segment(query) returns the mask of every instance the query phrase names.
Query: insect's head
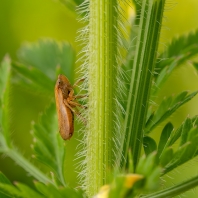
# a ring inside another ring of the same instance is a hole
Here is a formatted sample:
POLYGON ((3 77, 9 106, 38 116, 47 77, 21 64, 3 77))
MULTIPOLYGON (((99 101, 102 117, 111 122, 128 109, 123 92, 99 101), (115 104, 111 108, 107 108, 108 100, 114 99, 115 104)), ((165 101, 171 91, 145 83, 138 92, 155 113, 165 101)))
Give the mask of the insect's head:
POLYGON ((67 77, 61 74, 58 76, 58 78, 56 84, 59 88, 64 88, 70 85, 70 83, 68 79, 66 78, 67 77))

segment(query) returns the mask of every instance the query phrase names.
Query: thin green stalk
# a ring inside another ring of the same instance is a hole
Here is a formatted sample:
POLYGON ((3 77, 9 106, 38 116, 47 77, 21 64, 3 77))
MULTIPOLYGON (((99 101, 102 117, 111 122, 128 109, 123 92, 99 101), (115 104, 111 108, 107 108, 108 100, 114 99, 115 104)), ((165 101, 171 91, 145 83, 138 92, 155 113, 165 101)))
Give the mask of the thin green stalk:
POLYGON ((122 162, 122 166, 125 166, 129 148, 131 148, 133 156, 134 169, 136 169, 137 164, 139 160, 142 146, 142 142, 143 134, 146 118, 148 103, 152 82, 153 72, 155 64, 158 45, 161 26, 164 7, 165 0, 143 0, 142 5, 139 30, 136 46, 136 50, 132 68, 132 72, 130 88, 128 99, 125 121, 124 127, 125 139, 123 142, 123 154, 124 158, 122 162))
POLYGON ((30 174, 36 179, 41 182, 46 183, 44 184, 49 183, 50 183, 54 185, 54 182, 49 178, 33 165, 18 152, 16 148, 8 148, 7 146, 7 149, 4 148, 3 152, 8 156, 20 166, 30 174))
POLYGON ((114 146, 113 137, 114 133, 115 109, 116 77, 117 73, 116 69, 117 43, 116 29, 117 25, 117 1, 113 0, 90 0, 89 5, 89 28, 88 59, 89 59, 88 74, 89 85, 88 90, 89 97, 88 118, 88 123, 86 141, 87 148, 86 155, 85 187, 89 197, 97 193, 100 187, 108 182, 107 178, 109 170, 113 167, 114 159, 112 149, 114 146))
POLYGON ((0 108, 1 106, 0 113, 0 120, 1 132, 3 135, 4 139, 6 143, 5 144, 10 146, 11 144, 11 142, 9 130, 10 123, 9 122, 10 112, 9 103, 10 85, 11 67, 11 62, 9 57, 7 56, 6 56, 0 66, 0 83, 1 81, 0 90, 0 108))
POLYGON ((170 198, 181 194, 191 189, 196 187, 198 184, 198 176, 197 176, 195 177, 194 177, 190 179, 179 184, 172 186, 174 187, 167 188, 163 190, 159 191, 158 192, 143 196, 140 197, 145 198, 170 198))
POLYGON ((21 155, 13 145, 10 138, 9 121, 10 114, 9 113, 9 100, 10 86, 11 66, 11 62, 9 58, 10 57, 5 57, 5 58, 0 67, 0 79, 2 86, 1 84, 0 90, 1 94, 0 98, 0 102, 2 106, 2 109, 0 109, 0 124, 2 128, 1 127, 0 134, 0 148, 1 152, 8 156, 20 166, 29 173, 35 178, 39 181, 45 183, 49 183, 53 184, 53 183, 50 178, 49 178, 33 165, 21 155))

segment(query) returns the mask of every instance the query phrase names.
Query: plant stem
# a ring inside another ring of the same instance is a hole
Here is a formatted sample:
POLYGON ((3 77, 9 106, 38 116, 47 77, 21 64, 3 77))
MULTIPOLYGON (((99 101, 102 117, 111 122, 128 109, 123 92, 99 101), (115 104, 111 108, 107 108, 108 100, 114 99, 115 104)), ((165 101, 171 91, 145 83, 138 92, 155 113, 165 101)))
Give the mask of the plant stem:
POLYGON ((52 180, 45 175, 38 169, 23 157, 20 153, 16 151, 18 149, 14 148, 8 148, 8 146, 6 150, 4 150, 4 153, 8 156, 13 160, 20 166, 35 178, 39 181, 45 183, 49 183, 54 184, 52 180))
POLYGON ((108 182, 107 179, 107 174, 113 165, 113 155, 112 151, 113 145, 113 136, 114 130, 113 123, 115 115, 114 109, 115 103, 116 69, 117 39, 115 27, 117 26, 117 13, 116 9, 117 5, 117 1, 113 0, 90 0, 89 7, 89 42, 88 46, 89 52, 88 56, 89 60, 88 74, 89 86, 88 90, 89 96, 88 118, 87 137, 86 141, 87 146, 86 159, 87 166, 85 176, 85 184, 88 197, 96 194, 101 186, 108 182))
POLYGON ((194 177, 188 180, 174 186, 169 188, 167 188, 161 191, 144 196, 140 196, 143 198, 170 198, 180 194, 189 190, 196 187, 198 184, 198 176, 194 177))
POLYGON ((152 82, 153 72, 155 64, 160 32, 165 0, 142 0, 142 7, 141 11, 139 31, 136 44, 136 48, 135 55, 132 67, 132 73, 129 93, 125 120, 124 129, 125 136, 125 140, 123 140, 123 154, 124 158, 122 162, 122 166, 126 166, 127 157, 129 148, 132 149, 134 172, 138 163, 141 151, 142 145, 142 141, 147 111, 148 104, 152 82))

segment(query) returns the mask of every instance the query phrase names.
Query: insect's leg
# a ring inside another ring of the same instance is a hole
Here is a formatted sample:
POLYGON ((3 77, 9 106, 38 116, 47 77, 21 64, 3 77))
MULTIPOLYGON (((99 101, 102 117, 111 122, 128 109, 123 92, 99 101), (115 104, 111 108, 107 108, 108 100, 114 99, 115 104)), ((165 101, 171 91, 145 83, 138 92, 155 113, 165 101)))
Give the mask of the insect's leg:
POLYGON ((70 100, 74 100, 75 99, 74 96, 74 90, 72 89, 71 88, 68 98, 70 98, 70 100))
POLYGON ((86 79, 84 78, 77 80, 72 87, 76 87, 77 85, 78 84, 86 79))
POLYGON ((86 94, 84 95, 80 95, 72 96, 76 99, 88 97, 88 95, 86 94))
POLYGON ((87 95, 84 95, 74 96, 74 92, 73 88, 77 86, 78 83, 85 80, 85 78, 81 78, 83 79, 79 79, 76 83, 75 82, 73 86, 70 86, 69 91, 70 91, 69 96, 70 100, 75 100, 76 98, 80 98, 87 97, 87 95))
POLYGON ((67 100, 64 100, 64 104, 74 113, 77 115, 80 114, 78 111, 73 109, 70 105, 67 100))
POLYGON ((70 101, 80 98, 83 98, 89 96, 87 95, 80 95, 74 96, 74 91, 75 90, 71 89, 68 97, 70 101))
POLYGON ((86 109, 87 107, 76 102, 75 102, 72 100, 68 98, 67 101, 68 104, 74 106, 74 107, 78 106, 82 108, 86 109))
MULTIPOLYGON (((88 123, 86 121, 77 110, 74 110, 70 105, 67 100, 64 100, 64 104, 76 115, 84 124, 88 123)), ((70 102, 71 102, 71 101, 70 100, 70 102)))
POLYGON ((81 98, 88 97, 87 93, 86 95, 78 95, 76 96, 72 95, 72 93, 70 91, 71 95, 69 93, 69 97, 67 99, 68 103, 69 103, 75 106, 78 106, 85 109, 87 108, 86 105, 81 105, 77 102, 72 102, 75 100, 81 98))

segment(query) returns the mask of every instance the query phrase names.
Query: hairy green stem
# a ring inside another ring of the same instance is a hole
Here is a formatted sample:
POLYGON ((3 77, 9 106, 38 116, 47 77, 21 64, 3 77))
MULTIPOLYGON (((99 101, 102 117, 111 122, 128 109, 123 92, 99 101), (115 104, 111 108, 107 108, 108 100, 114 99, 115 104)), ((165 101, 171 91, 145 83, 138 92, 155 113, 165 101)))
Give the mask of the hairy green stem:
POLYGON ((116 67, 117 41, 116 31, 117 21, 117 13, 116 9, 117 5, 117 1, 113 0, 90 0, 89 7, 90 16, 89 17, 89 42, 88 46, 89 52, 88 56, 89 58, 89 65, 88 72, 89 86, 88 90, 89 94, 89 106, 87 136, 87 146, 86 161, 87 165, 85 179, 85 185, 88 196, 91 196, 98 192, 99 188, 103 185, 108 182, 107 178, 108 172, 112 167, 113 163, 113 155, 112 150, 113 144, 113 135, 114 131, 113 122, 115 116, 113 111, 115 103, 115 84, 116 72, 115 65, 116 67))
POLYGON ((122 166, 126 166, 126 161, 128 154, 129 148, 132 150, 134 170, 135 170, 139 160, 142 146, 142 141, 147 111, 148 104, 152 82, 153 72, 155 64, 160 32, 162 20, 164 6, 165 0, 143 0, 142 3, 141 15, 140 22, 139 31, 137 39, 135 55, 132 67, 132 72, 130 88, 128 99, 125 121, 124 127, 125 139, 123 142, 123 154, 124 158, 122 162, 122 166))

